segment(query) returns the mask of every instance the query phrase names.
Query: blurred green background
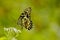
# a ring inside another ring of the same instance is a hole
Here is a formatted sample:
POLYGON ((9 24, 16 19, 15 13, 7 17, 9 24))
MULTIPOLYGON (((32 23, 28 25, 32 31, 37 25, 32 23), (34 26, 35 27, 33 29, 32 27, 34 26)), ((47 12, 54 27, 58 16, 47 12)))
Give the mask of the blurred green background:
POLYGON ((60 40, 60 0, 0 0, 0 40, 60 40), (33 20, 33 25, 34 25, 32 29, 30 30, 24 29, 26 28, 21 29, 21 27, 17 25, 17 21, 20 15, 24 10, 24 9, 28 7, 31 7, 32 9, 31 16, 32 22, 33 20), (17 31, 19 32, 14 32, 17 31))

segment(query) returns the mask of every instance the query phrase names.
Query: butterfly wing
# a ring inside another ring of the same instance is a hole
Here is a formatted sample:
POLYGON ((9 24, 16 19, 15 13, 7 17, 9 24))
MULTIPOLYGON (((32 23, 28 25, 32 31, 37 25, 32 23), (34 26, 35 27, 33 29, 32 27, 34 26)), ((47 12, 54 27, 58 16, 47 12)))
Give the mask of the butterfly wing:
POLYGON ((26 29, 30 30, 32 27, 32 23, 30 15, 31 13, 31 7, 29 7, 25 9, 23 13, 22 13, 18 19, 18 20, 17 24, 25 27, 26 29))

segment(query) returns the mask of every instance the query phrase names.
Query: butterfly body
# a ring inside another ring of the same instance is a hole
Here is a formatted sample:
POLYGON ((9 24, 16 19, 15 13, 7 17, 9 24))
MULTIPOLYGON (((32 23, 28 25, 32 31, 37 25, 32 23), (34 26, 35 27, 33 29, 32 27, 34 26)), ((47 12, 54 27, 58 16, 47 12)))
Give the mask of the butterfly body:
POLYGON ((31 15, 31 7, 29 7, 25 9, 23 13, 22 13, 18 19, 18 25, 22 25, 20 26, 24 27, 29 30, 31 29, 33 25, 32 26, 31 15))

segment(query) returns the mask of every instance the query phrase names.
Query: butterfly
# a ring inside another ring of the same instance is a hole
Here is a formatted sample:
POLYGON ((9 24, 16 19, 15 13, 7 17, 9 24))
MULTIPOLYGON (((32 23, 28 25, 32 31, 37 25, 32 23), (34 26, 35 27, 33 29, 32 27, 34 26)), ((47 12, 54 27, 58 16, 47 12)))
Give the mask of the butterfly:
POLYGON ((22 26, 23 27, 24 27, 29 30, 32 29, 33 24, 31 18, 31 9, 32 11, 31 7, 29 7, 25 9, 21 14, 18 19, 18 20, 17 24, 22 26))

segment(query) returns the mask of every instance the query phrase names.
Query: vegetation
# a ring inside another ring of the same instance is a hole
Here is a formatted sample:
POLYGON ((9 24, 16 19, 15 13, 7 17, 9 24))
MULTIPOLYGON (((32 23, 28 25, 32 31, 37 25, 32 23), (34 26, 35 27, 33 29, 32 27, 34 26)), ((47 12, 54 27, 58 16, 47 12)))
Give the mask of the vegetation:
POLYGON ((0 40, 60 40, 60 0, 0 0, 0 40), (21 29, 21 26, 18 26, 17 23, 18 19, 20 15, 24 10, 24 9, 28 7, 31 7, 32 9, 31 16, 33 23, 33 28, 30 30, 24 29, 26 28, 21 29))

